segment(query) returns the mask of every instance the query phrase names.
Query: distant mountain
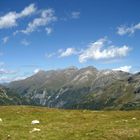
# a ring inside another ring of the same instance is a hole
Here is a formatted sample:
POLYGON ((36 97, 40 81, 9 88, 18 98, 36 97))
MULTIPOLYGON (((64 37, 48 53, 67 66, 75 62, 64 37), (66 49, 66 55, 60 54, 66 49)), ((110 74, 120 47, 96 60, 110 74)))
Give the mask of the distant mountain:
POLYGON ((64 69, 56 70, 44 71, 40 71, 34 75, 23 80, 11 82, 7 87, 13 92, 16 93, 16 96, 20 97, 21 104, 26 104, 46 106, 50 107, 74 109, 136 109, 140 108, 140 73, 134 74, 135 75, 121 71, 105 70, 100 71, 95 68, 90 66, 85 68, 79 69, 75 67, 72 67, 64 69))

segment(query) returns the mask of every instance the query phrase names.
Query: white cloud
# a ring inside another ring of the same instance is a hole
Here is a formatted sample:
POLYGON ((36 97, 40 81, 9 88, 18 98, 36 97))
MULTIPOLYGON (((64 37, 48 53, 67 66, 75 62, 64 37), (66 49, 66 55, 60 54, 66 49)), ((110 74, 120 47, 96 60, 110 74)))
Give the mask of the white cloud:
POLYGON ((17 16, 16 12, 10 12, 5 15, 1 17, 0 18, 0 29, 14 27, 12 26, 17 26, 17 21, 16 23, 17 17, 17 16))
POLYGON ((36 9, 34 4, 33 4, 29 5, 29 6, 24 8, 23 11, 22 11, 19 13, 18 13, 14 11, 15 12, 10 12, 6 14, 5 15, 0 17, 0 29, 9 28, 13 27, 18 25, 17 20, 17 19, 25 17, 30 15, 36 11, 36 9))
MULTIPOLYGON (((18 70, 11 70, 3 68, 0 68, 0 83, 5 83, 15 81, 24 79, 30 76, 32 74, 19 74, 20 71, 18 70)), ((1 66, 5 65, 4 64, 2 61, 1 65, 2 64, 1 66)))
POLYGON ((48 35, 52 33, 52 28, 48 27, 45 28, 45 29, 48 35))
POLYGON ((132 68, 132 66, 124 66, 117 68, 111 70, 118 71, 130 72, 132 68))
POLYGON ((74 19, 78 19, 80 16, 80 12, 79 11, 75 11, 71 13, 71 17, 74 19))
POLYGON ((22 80, 27 78, 27 76, 16 76, 12 77, 6 76, 1 76, 0 79, 0 83, 8 83, 14 81, 22 80))
POLYGON ((37 30, 39 28, 37 27, 45 26, 57 20, 57 18, 58 17, 54 16, 54 10, 50 9, 46 9, 48 10, 44 10, 41 12, 41 16, 37 18, 36 18, 31 22, 30 22, 25 30, 18 31, 23 33, 25 34, 28 34, 33 32, 37 30))
POLYGON ((64 49, 60 49, 55 52, 50 53, 46 53, 45 56, 45 57, 50 58, 54 56, 58 56, 59 58, 62 57, 60 58, 65 57, 67 57, 73 55, 77 55, 81 53, 81 50, 73 48, 68 48, 64 49))
POLYGON ((54 51, 53 53, 49 53, 51 54, 47 53, 46 52, 45 57, 50 58, 56 55, 56 53, 54 51))
POLYGON ((30 44, 30 42, 25 39, 24 38, 21 42, 21 44, 25 46, 29 46, 30 44))
POLYGON ((117 62, 122 60, 122 57, 126 57, 131 50, 131 48, 129 46, 125 45, 118 47, 114 45, 111 44, 113 43, 106 38, 102 38, 94 42, 90 43, 88 47, 87 48, 83 48, 79 49, 73 48, 60 49, 56 52, 53 52, 49 54, 46 54, 44 55, 48 58, 50 58, 54 56, 63 57, 67 57, 73 55, 77 55, 80 63, 87 62, 89 60, 104 60, 104 62, 108 63, 117 62))
POLYGON ((35 12, 37 8, 36 9, 35 4, 30 4, 27 8, 26 6, 22 12, 21 10, 21 13, 17 16, 22 17, 28 16, 35 12))
POLYGON ((6 74, 15 74, 19 71, 8 70, 3 68, 0 68, 0 73, 1 75, 6 74))
POLYGON ((9 38, 7 35, 6 38, 5 36, 2 40, 4 45, 5 44, 8 42, 9 38))
POLYGON ((59 51, 60 55, 60 57, 66 57, 71 55, 76 54, 76 50, 73 48, 66 48, 68 49, 59 51))
POLYGON ((87 49, 83 50, 81 54, 79 56, 79 60, 81 63, 86 62, 86 61, 91 59, 95 60, 104 59, 112 59, 122 57, 128 56, 127 55, 130 50, 130 48, 129 47, 125 45, 121 47, 117 47, 113 45, 111 46, 106 47, 105 45, 108 45, 107 41, 108 43, 108 40, 104 38, 102 39, 100 39, 95 42, 91 43, 87 49))
POLYGON ((135 33, 136 30, 140 30, 140 23, 133 25, 130 27, 125 26, 121 26, 117 28, 117 32, 119 35, 123 35, 127 34, 131 35, 131 34, 135 33))

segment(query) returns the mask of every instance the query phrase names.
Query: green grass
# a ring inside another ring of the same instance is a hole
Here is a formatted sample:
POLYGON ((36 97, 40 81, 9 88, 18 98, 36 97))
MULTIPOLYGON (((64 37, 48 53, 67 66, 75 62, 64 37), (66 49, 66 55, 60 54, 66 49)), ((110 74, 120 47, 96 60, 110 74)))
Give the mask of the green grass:
POLYGON ((140 111, 101 111, 73 110, 67 110, 51 109, 40 107, 17 106, 0 106, 0 117, 3 121, 0 124, 0 140, 140 140, 140 111), (36 119, 39 120, 41 124, 33 125, 31 123, 31 121, 36 119), (35 132, 29 133, 34 128, 38 128, 42 130, 39 132, 35 132), (136 117, 136 120, 131 119, 136 117))

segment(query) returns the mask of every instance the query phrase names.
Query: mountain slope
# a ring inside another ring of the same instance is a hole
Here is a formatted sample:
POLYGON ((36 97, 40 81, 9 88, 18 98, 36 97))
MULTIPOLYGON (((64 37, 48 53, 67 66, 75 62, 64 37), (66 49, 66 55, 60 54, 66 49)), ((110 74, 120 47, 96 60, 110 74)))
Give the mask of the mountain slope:
POLYGON ((59 70, 44 71, 40 71, 34 75, 24 80, 12 82, 8 86, 11 90, 15 91, 20 97, 26 99, 26 103, 31 104, 51 107, 62 108, 76 108, 99 109, 129 109, 140 108, 139 103, 139 97, 140 95, 136 92, 140 92, 140 86, 139 88, 140 80, 140 73, 134 75, 122 71, 102 70, 98 70, 92 66, 80 69, 73 67, 65 69, 59 70))
POLYGON ((19 104, 23 104, 23 99, 21 99, 21 97, 10 89, 5 87, 1 85, 0 86, 0 105, 11 105, 15 104, 13 105, 19 104))
POLYGON ((122 80, 118 80, 114 82, 108 86, 104 87, 104 88, 85 96, 80 102, 75 105, 75 107, 78 106, 78 108, 96 109, 123 109, 127 110, 132 109, 140 109, 140 74, 134 74, 136 75, 129 76, 129 77, 122 80))

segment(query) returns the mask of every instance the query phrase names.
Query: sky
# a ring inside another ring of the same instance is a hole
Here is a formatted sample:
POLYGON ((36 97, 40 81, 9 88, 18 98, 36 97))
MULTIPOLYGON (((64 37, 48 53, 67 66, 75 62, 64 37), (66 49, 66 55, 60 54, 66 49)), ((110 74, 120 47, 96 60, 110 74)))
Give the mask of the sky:
POLYGON ((93 66, 99 69, 106 69, 121 70, 133 73, 140 71, 140 66, 139 62, 140 58, 140 9, 140 0, 66 0, 16 0, 12 0, 12 2, 8 0, 1 0, 0 3, 0 83, 23 79, 42 70, 61 69, 73 66, 80 68, 88 66, 93 66))

